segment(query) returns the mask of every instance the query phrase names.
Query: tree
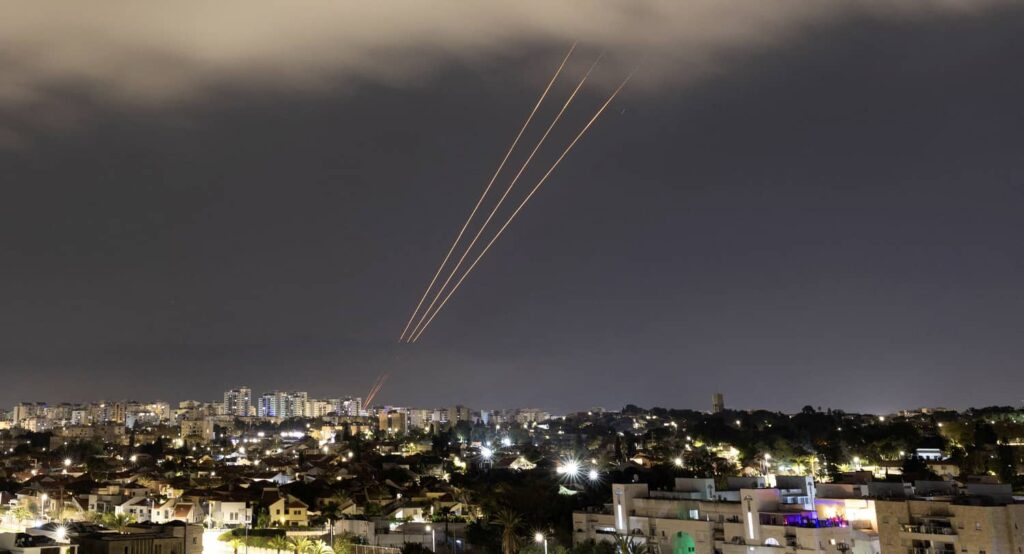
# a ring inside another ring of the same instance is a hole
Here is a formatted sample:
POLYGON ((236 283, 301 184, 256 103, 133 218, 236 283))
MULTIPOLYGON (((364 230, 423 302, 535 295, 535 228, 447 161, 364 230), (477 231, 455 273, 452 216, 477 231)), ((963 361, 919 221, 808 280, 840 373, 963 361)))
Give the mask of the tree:
POLYGON ((326 519, 329 526, 333 528, 334 521, 342 518, 342 512, 344 508, 350 501, 349 497, 343 492, 337 492, 324 502, 321 512, 321 516, 326 519))
POLYGON ((616 536, 616 551, 620 554, 647 554, 649 549, 645 543, 641 543, 634 537, 628 535, 618 534, 616 536))
POLYGON ((291 543, 286 536, 282 535, 271 537, 267 545, 270 549, 275 550, 279 554, 282 550, 286 551, 291 549, 291 543))
POLYGON ((123 514, 105 513, 101 518, 102 525, 123 534, 127 532, 128 528, 135 522, 135 518, 132 516, 123 514))
POLYGON ((523 524, 522 516, 518 513, 509 509, 503 509, 494 514, 494 522, 503 528, 501 545, 503 554, 515 554, 518 552, 519 542, 518 529, 523 524))
POLYGON ((255 528, 269 528, 272 524, 269 512, 266 508, 259 508, 256 513, 255 528))
POLYGON ((305 550, 309 554, 334 554, 334 550, 327 544, 321 540, 317 540, 310 542, 309 547, 305 550))
POLYGON ((301 537, 293 537, 289 539, 292 550, 295 554, 305 554, 311 546, 311 542, 309 539, 301 537))
POLYGON ((32 515, 30 510, 24 506, 18 505, 11 512, 14 518, 20 522, 29 519, 32 515))

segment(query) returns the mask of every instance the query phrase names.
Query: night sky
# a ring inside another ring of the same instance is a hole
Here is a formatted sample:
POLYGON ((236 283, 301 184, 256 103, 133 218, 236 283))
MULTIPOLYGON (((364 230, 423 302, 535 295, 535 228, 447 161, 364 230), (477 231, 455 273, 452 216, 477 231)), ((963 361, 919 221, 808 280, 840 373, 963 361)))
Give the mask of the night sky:
POLYGON ((392 374, 378 402, 429 407, 462 403, 478 408, 528 406, 560 411, 632 404, 709 409, 711 393, 722 390, 730 407, 794 410, 806 405, 881 412, 923 406, 1019 405, 1024 395, 1024 7, 1003 2, 863 3, 859 9, 770 12, 767 3, 619 3, 595 15, 532 0, 462 15, 463 4, 440 2, 426 15, 411 2, 400 16, 373 8, 292 9, 269 1, 255 12, 240 2, 163 14, 114 2, 92 14, 62 13, 42 1, 0 21, 0 406, 22 401, 217 399, 225 388, 308 390, 315 398, 365 394, 380 371, 392 374), (602 50, 607 56, 538 161, 550 162, 624 74, 641 62, 637 76, 558 169, 415 346, 395 340, 424 287, 540 91, 574 38, 581 44, 540 115, 546 124, 579 76, 602 50))

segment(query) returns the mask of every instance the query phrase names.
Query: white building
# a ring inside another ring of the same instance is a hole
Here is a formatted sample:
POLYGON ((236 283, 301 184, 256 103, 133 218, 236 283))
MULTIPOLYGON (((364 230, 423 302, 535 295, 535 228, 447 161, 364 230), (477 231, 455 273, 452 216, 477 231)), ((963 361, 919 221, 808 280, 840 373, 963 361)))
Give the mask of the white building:
POLYGON ((626 536, 637 543, 650 543, 664 553, 683 554, 720 554, 778 553, 782 547, 798 552, 878 554, 878 530, 867 527, 858 519, 858 528, 848 519, 843 502, 815 498, 814 482, 805 477, 780 478, 779 488, 761 488, 756 480, 733 479, 726 490, 717 490, 711 479, 677 479, 674 491, 650 491, 647 484, 613 484, 610 511, 573 513, 574 544, 587 540, 612 541, 618 536, 626 536))
POLYGON ((252 392, 250 388, 244 386, 238 388, 229 390, 224 393, 223 411, 225 415, 229 415, 241 417, 249 416, 252 409, 252 392))

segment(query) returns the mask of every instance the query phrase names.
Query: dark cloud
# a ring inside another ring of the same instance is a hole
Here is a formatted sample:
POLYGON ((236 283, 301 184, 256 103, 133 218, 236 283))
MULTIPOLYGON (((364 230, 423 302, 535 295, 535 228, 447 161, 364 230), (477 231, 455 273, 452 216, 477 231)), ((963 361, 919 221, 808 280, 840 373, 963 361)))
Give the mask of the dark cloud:
MULTIPOLYGON (((152 52, 180 60, 168 95, 146 96, 146 88, 70 58, 67 68, 19 71, 27 96, 2 108, 18 115, 17 147, 0 150, 0 175, 7 191, 0 208, 0 341, 1 403, 30 399, 215 397, 226 385, 306 389, 316 395, 361 394, 382 369, 393 372, 382 401, 432 405, 460 401, 481 407, 534 404, 557 409, 636 403, 703 407, 716 389, 733 404, 793 409, 808 404, 879 410, 923 404, 966 405, 1018 401, 1022 295, 1021 151, 1024 80, 1016 66, 1024 51, 1024 12, 1010 5, 966 12, 951 5, 925 13, 874 3, 870 11, 758 15, 746 28, 733 20, 708 43, 719 64, 696 64, 654 48, 645 82, 628 91, 553 177, 416 347, 394 342, 421 289, 537 92, 538 83, 560 58, 565 38, 547 23, 511 28, 490 41, 479 31, 455 38, 484 49, 476 56, 437 54, 428 66, 381 79, 354 78, 334 61, 283 79, 296 87, 261 86, 254 75, 282 75, 252 68, 228 55, 172 55, 170 47, 139 49, 114 59, 129 69, 152 52), (221 64, 188 64, 194 57, 228 60, 221 64), (703 67, 696 82, 675 76, 703 67), (750 25, 767 31, 749 39, 750 25), (47 119, 47 103, 62 107, 47 119)), ((205 39, 245 59, 252 40, 233 40, 240 31, 216 17, 184 50, 206 52, 205 39)), ((600 88, 591 90, 568 120, 578 125, 600 100, 600 88)), ((112 39, 119 36, 98 25, 90 36, 112 39)))

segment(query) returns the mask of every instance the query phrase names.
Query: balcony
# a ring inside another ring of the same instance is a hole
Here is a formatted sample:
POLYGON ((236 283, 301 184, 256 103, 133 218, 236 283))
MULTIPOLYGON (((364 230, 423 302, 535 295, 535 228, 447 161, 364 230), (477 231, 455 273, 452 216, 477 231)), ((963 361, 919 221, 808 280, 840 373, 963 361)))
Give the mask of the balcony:
POLYGON ((943 546, 939 547, 914 547, 908 548, 907 553, 910 554, 957 554, 955 547, 949 546, 943 546))
POLYGON ((955 530, 950 526, 943 526, 922 524, 920 525, 900 525, 901 531, 908 533, 950 536, 955 536, 956 534, 955 530))

